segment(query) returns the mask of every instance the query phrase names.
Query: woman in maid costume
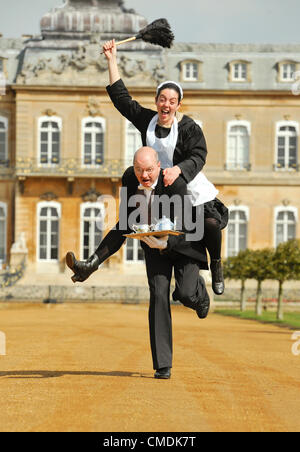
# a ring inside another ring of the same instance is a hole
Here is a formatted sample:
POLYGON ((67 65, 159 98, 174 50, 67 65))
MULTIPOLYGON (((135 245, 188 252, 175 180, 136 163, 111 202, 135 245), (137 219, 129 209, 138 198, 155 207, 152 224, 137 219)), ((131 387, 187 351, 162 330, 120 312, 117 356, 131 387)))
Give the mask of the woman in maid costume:
POLYGON ((204 243, 210 255, 210 267, 212 275, 212 286, 215 293, 220 296, 224 291, 224 283, 221 260, 222 229, 226 227, 228 220, 228 210, 221 201, 216 198, 218 191, 207 179, 201 171, 206 161, 207 152, 205 139, 201 129, 192 118, 178 112, 183 96, 183 90, 177 82, 167 81, 158 86, 155 99, 157 111, 145 108, 132 99, 120 76, 117 61, 117 52, 115 40, 106 42, 103 46, 103 50, 108 62, 110 82, 107 91, 114 105, 122 115, 126 117, 141 133, 143 145, 152 147, 158 152, 162 168, 164 169, 164 185, 170 185, 180 176, 187 182, 188 193, 192 196, 193 206, 204 204, 204 243))

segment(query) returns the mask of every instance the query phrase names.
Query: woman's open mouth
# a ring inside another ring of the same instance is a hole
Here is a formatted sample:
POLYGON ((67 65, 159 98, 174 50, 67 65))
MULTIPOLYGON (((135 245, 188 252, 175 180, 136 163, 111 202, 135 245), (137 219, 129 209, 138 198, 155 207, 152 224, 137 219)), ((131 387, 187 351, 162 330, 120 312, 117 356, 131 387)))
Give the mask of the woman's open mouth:
POLYGON ((161 110, 161 115, 163 119, 169 118, 168 117, 169 115, 169 111, 167 110, 161 110))

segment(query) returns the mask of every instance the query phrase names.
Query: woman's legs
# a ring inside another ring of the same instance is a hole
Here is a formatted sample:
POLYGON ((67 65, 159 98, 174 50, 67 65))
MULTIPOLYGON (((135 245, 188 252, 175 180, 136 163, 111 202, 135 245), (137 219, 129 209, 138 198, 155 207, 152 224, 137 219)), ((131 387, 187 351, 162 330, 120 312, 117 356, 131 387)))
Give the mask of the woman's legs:
POLYGON ((220 223, 217 219, 209 217, 204 219, 204 236, 203 240, 206 247, 209 253, 210 257, 210 266, 212 277, 212 286, 213 290, 217 295, 221 295, 224 291, 225 288, 223 274, 221 260, 221 255, 222 235, 220 223))
POLYGON ((211 260, 217 260, 221 259, 221 255, 222 235, 219 221, 214 218, 204 218, 204 243, 209 253, 211 260))

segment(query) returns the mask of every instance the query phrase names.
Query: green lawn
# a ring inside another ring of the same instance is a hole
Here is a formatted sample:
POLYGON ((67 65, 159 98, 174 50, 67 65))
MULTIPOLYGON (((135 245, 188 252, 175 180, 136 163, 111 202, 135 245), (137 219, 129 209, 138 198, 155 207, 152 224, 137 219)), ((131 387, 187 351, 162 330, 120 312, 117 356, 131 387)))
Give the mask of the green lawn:
POLYGON ((254 320, 265 323, 271 323, 287 327, 294 329, 300 329, 300 312, 288 312, 284 313, 284 320, 280 321, 276 319, 276 312, 271 312, 265 311, 261 316, 257 316, 254 311, 246 311, 242 312, 238 310, 222 309, 216 309, 215 313, 228 316, 232 316, 237 317, 243 319, 249 319, 254 320))

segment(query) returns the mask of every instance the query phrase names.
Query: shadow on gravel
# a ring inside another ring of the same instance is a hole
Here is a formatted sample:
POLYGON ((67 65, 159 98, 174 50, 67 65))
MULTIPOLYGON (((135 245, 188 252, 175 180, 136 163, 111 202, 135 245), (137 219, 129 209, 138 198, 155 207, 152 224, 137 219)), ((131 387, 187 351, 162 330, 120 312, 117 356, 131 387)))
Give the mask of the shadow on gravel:
POLYGON ((137 372, 113 371, 60 371, 40 370, 20 371, 14 370, 16 371, 0 371, 0 377, 19 378, 54 378, 61 377, 66 375, 83 376, 102 376, 123 377, 146 378, 153 378, 148 375, 137 372))

